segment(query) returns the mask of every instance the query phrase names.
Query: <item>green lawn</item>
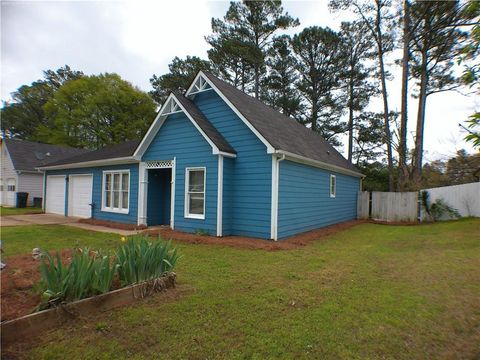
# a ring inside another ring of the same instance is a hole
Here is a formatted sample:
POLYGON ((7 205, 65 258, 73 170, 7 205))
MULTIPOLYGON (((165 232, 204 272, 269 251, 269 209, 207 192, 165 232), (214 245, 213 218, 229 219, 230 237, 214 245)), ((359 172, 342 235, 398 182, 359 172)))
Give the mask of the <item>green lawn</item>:
POLYGON ((1 227, 2 246, 4 251, 3 256, 8 259, 9 256, 19 254, 30 253, 33 248, 39 247, 48 250, 58 250, 80 246, 87 246, 93 249, 101 249, 108 250, 120 244, 120 235, 109 233, 105 233, 86 231, 75 227, 56 225, 32 225, 28 226, 21 226, 1 227))
POLYGON ((21 208, 0 207, 0 215, 3 216, 15 215, 30 214, 34 214, 41 213, 43 212, 42 208, 31 207, 21 208))
MULTIPOLYGON (((177 290, 150 298, 137 305, 107 312, 42 335, 45 342, 30 350, 25 356, 34 359, 152 359, 268 359, 272 358, 297 359, 340 359, 393 358, 397 359, 456 358, 479 358, 480 335, 480 219, 464 219, 459 221, 419 226, 392 226, 364 224, 320 240, 298 250, 282 251, 242 250, 219 246, 193 245, 179 245, 182 256, 177 270, 179 286, 177 290)), ((58 238, 51 246, 71 245, 75 235, 58 227, 32 227, 27 231, 38 239, 58 238), (67 235, 69 240, 59 240, 67 235)), ((16 233, 25 230, 12 228, 2 234, 5 244, 23 242, 21 249, 31 247, 34 242, 16 233)), ((89 244, 105 248, 112 246, 115 240, 109 235, 99 234, 89 244)))

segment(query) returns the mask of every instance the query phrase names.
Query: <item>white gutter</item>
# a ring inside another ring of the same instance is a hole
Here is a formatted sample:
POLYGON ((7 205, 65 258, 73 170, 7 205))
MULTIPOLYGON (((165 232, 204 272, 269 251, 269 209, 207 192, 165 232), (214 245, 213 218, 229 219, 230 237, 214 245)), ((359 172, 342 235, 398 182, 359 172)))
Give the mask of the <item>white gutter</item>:
POLYGON ((51 166, 46 166, 35 168, 41 170, 49 170, 64 169, 79 168, 96 166, 107 165, 113 165, 131 163, 137 163, 140 161, 136 157, 133 156, 114 158, 109 159, 105 159, 73 163, 64 164, 51 166))
POLYGON ((299 155, 289 152, 281 150, 275 150, 275 153, 285 156, 287 160, 289 160, 301 163, 332 171, 339 173, 361 178, 366 177, 363 174, 334 165, 326 163, 321 161, 315 160, 299 155))

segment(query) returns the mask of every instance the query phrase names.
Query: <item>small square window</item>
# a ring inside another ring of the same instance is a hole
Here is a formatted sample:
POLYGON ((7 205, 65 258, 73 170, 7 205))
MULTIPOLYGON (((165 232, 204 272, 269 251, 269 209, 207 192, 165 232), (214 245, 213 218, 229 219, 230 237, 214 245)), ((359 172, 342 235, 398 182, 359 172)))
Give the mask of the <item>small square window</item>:
POLYGON ((331 198, 335 198, 336 196, 336 177, 335 175, 331 175, 330 178, 330 196, 331 198))

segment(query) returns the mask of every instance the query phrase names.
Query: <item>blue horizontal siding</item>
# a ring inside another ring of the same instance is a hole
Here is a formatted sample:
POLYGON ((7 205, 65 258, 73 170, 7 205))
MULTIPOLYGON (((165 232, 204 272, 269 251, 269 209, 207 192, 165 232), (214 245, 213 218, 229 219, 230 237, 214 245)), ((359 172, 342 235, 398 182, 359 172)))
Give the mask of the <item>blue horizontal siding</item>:
MULTIPOLYGON (((82 168, 58 170, 50 170, 46 172, 46 175, 62 175, 89 174, 93 174, 93 184, 92 197, 94 205, 93 218, 101 220, 111 221, 132 224, 137 224, 138 194, 138 164, 126 164, 122 165, 82 168), (130 183, 129 206, 129 210, 128 214, 122 214, 103 211, 101 210, 102 204, 102 190, 103 172, 108 170, 130 170, 130 183)), ((68 185, 67 183, 65 198, 65 215, 67 215, 68 203, 68 185)))
MULTIPOLYGON (((231 216, 230 230, 223 234, 226 234, 264 238, 270 238, 271 205, 271 156, 266 153, 266 147, 256 136, 230 108, 213 90, 195 95, 194 102, 201 111, 237 152, 237 157, 232 162, 232 166, 225 166, 225 172, 230 171, 229 186, 224 190, 231 189, 232 198, 224 197, 223 207, 225 216, 231 216)), ((224 229, 228 231, 228 225, 224 224, 224 229)))
POLYGON ((357 195, 361 181, 357 178, 285 160, 280 162, 279 175, 278 234, 279 240, 299 233, 356 218, 357 210, 357 195), (330 174, 336 175, 336 198, 330 198, 330 174))
POLYGON ((186 116, 182 113, 169 115, 143 156, 141 161, 158 160, 172 160, 176 157, 175 203, 174 224, 175 229, 187 232, 205 231, 212 235, 216 235, 218 160, 217 156, 212 154, 212 148, 186 116), (195 219, 185 218, 185 175, 187 167, 206 167, 205 219, 195 219))

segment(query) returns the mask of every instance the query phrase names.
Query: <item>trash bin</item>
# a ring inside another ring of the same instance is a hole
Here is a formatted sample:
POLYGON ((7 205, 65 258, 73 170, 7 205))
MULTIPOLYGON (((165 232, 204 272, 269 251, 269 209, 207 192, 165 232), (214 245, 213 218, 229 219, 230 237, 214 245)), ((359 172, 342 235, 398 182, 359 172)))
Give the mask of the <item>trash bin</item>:
POLYGON ((25 208, 27 205, 28 193, 24 192, 17 192, 17 205, 16 203, 17 208, 25 208))
POLYGON ((42 206, 42 200, 44 200, 40 197, 34 197, 33 200, 33 206, 37 208, 41 208, 42 206))

